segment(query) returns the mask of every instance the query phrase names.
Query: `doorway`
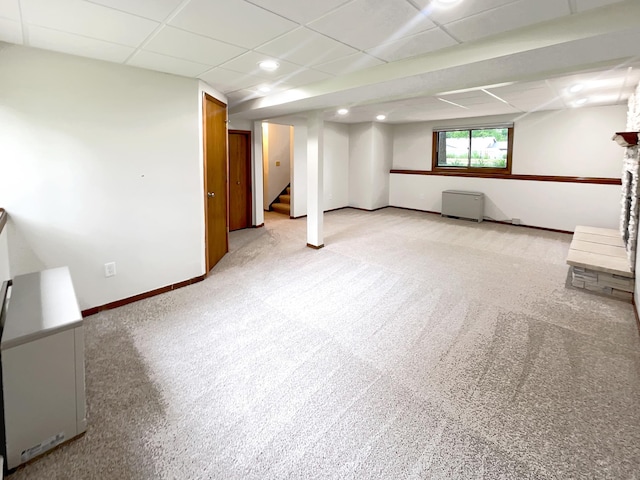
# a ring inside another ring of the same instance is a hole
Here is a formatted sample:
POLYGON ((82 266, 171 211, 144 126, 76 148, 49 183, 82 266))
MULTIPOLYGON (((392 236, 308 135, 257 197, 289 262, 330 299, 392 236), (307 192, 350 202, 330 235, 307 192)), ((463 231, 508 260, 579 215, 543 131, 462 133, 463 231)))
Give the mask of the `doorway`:
POLYGON ((293 193, 295 180, 294 169, 294 127, 290 125, 264 122, 262 126, 263 193, 263 207, 265 211, 276 211, 289 217, 293 216, 293 193))
POLYGON ((206 274, 210 271, 228 251, 228 199, 227 178, 228 173, 227 148, 227 105, 209 95, 204 92, 203 103, 203 127, 205 214, 205 242, 206 274))
POLYGON ((250 227, 252 218, 251 173, 251 132, 240 130, 229 130, 228 138, 229 152, 229 231, 233 231, 250 227))

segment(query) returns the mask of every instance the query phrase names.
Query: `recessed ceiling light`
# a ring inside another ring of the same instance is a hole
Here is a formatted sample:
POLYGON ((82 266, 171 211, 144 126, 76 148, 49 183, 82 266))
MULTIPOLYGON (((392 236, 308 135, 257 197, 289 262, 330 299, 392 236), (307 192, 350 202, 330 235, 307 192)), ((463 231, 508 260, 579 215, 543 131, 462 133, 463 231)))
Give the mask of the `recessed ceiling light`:
POLYGON ((273 60, 265 60, 258 63, 259 67, 263 70, 268 71, 274 71, 278 69, 280 65, 279 64, 279 63, 273 60))
POLYGON ((573 103, 574 106, 580 106, 585 104, 589 100, 586 98, 582 98, 580 99, 579 99, 574 102, 573 103))
POLYGON ((583 90, 584 88, 584 84, 578 83, 569 87, 568 91, 573 94, 577 93, 583 90))
POLYGON ((376 116, 376 119, 380 121, 382 121, 386 119, 386 115, 382 114, 380 114, 376 116))
POLYGON ((341 108, 337 110, 337 113, 340 115, 344 115, 348 114, 349 110, 345 108, 341 108))
POLYGON ((263 93, 267 93, 271 91, 271 88, 269 86, 263 85, 258 88, 259 91, 263 93))

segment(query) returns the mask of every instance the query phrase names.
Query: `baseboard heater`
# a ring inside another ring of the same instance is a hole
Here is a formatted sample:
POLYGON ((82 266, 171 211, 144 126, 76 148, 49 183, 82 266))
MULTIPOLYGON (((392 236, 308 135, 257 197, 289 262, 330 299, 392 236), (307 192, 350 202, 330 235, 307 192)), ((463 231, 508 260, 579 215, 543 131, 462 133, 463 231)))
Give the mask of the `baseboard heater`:
POLYGON ((442 216, 462 218, 475 220, 481 222, 484 216, 484 194, 480 192, 453 190, 447 190, 442 192, 442 216))

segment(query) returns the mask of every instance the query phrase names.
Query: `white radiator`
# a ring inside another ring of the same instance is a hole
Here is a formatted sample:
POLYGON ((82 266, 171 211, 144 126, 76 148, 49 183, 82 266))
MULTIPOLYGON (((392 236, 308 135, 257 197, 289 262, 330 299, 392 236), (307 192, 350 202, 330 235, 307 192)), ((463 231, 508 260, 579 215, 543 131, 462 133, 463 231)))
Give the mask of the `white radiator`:
POLYGON ((442 192, 442 216, 448 216, 471 219, 482 222, 484 214, 484 194, 479 192, 452 190, 447 190, 442 192))

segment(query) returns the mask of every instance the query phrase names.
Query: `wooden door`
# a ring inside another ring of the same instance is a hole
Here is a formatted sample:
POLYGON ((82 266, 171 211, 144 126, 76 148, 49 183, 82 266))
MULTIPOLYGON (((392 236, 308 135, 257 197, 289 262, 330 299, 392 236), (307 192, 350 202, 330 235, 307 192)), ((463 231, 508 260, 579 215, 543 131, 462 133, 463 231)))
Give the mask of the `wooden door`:
POLYGON ((226 126, 227 106, 223 103, 204 93, 203 106, 203 132, 204 140, 205 216, 206 256, 207 274, 228 251, 228 230, 227 226, 228 210, 227 171, 228 167, 227 154, 227 131, 226 126))
POLYGON ((250 227, 252 214, 251 195, 251 133, 248 131, 234 130, 230 130, 228 138, 229 152, 229 230, 232 231, 250 227))

